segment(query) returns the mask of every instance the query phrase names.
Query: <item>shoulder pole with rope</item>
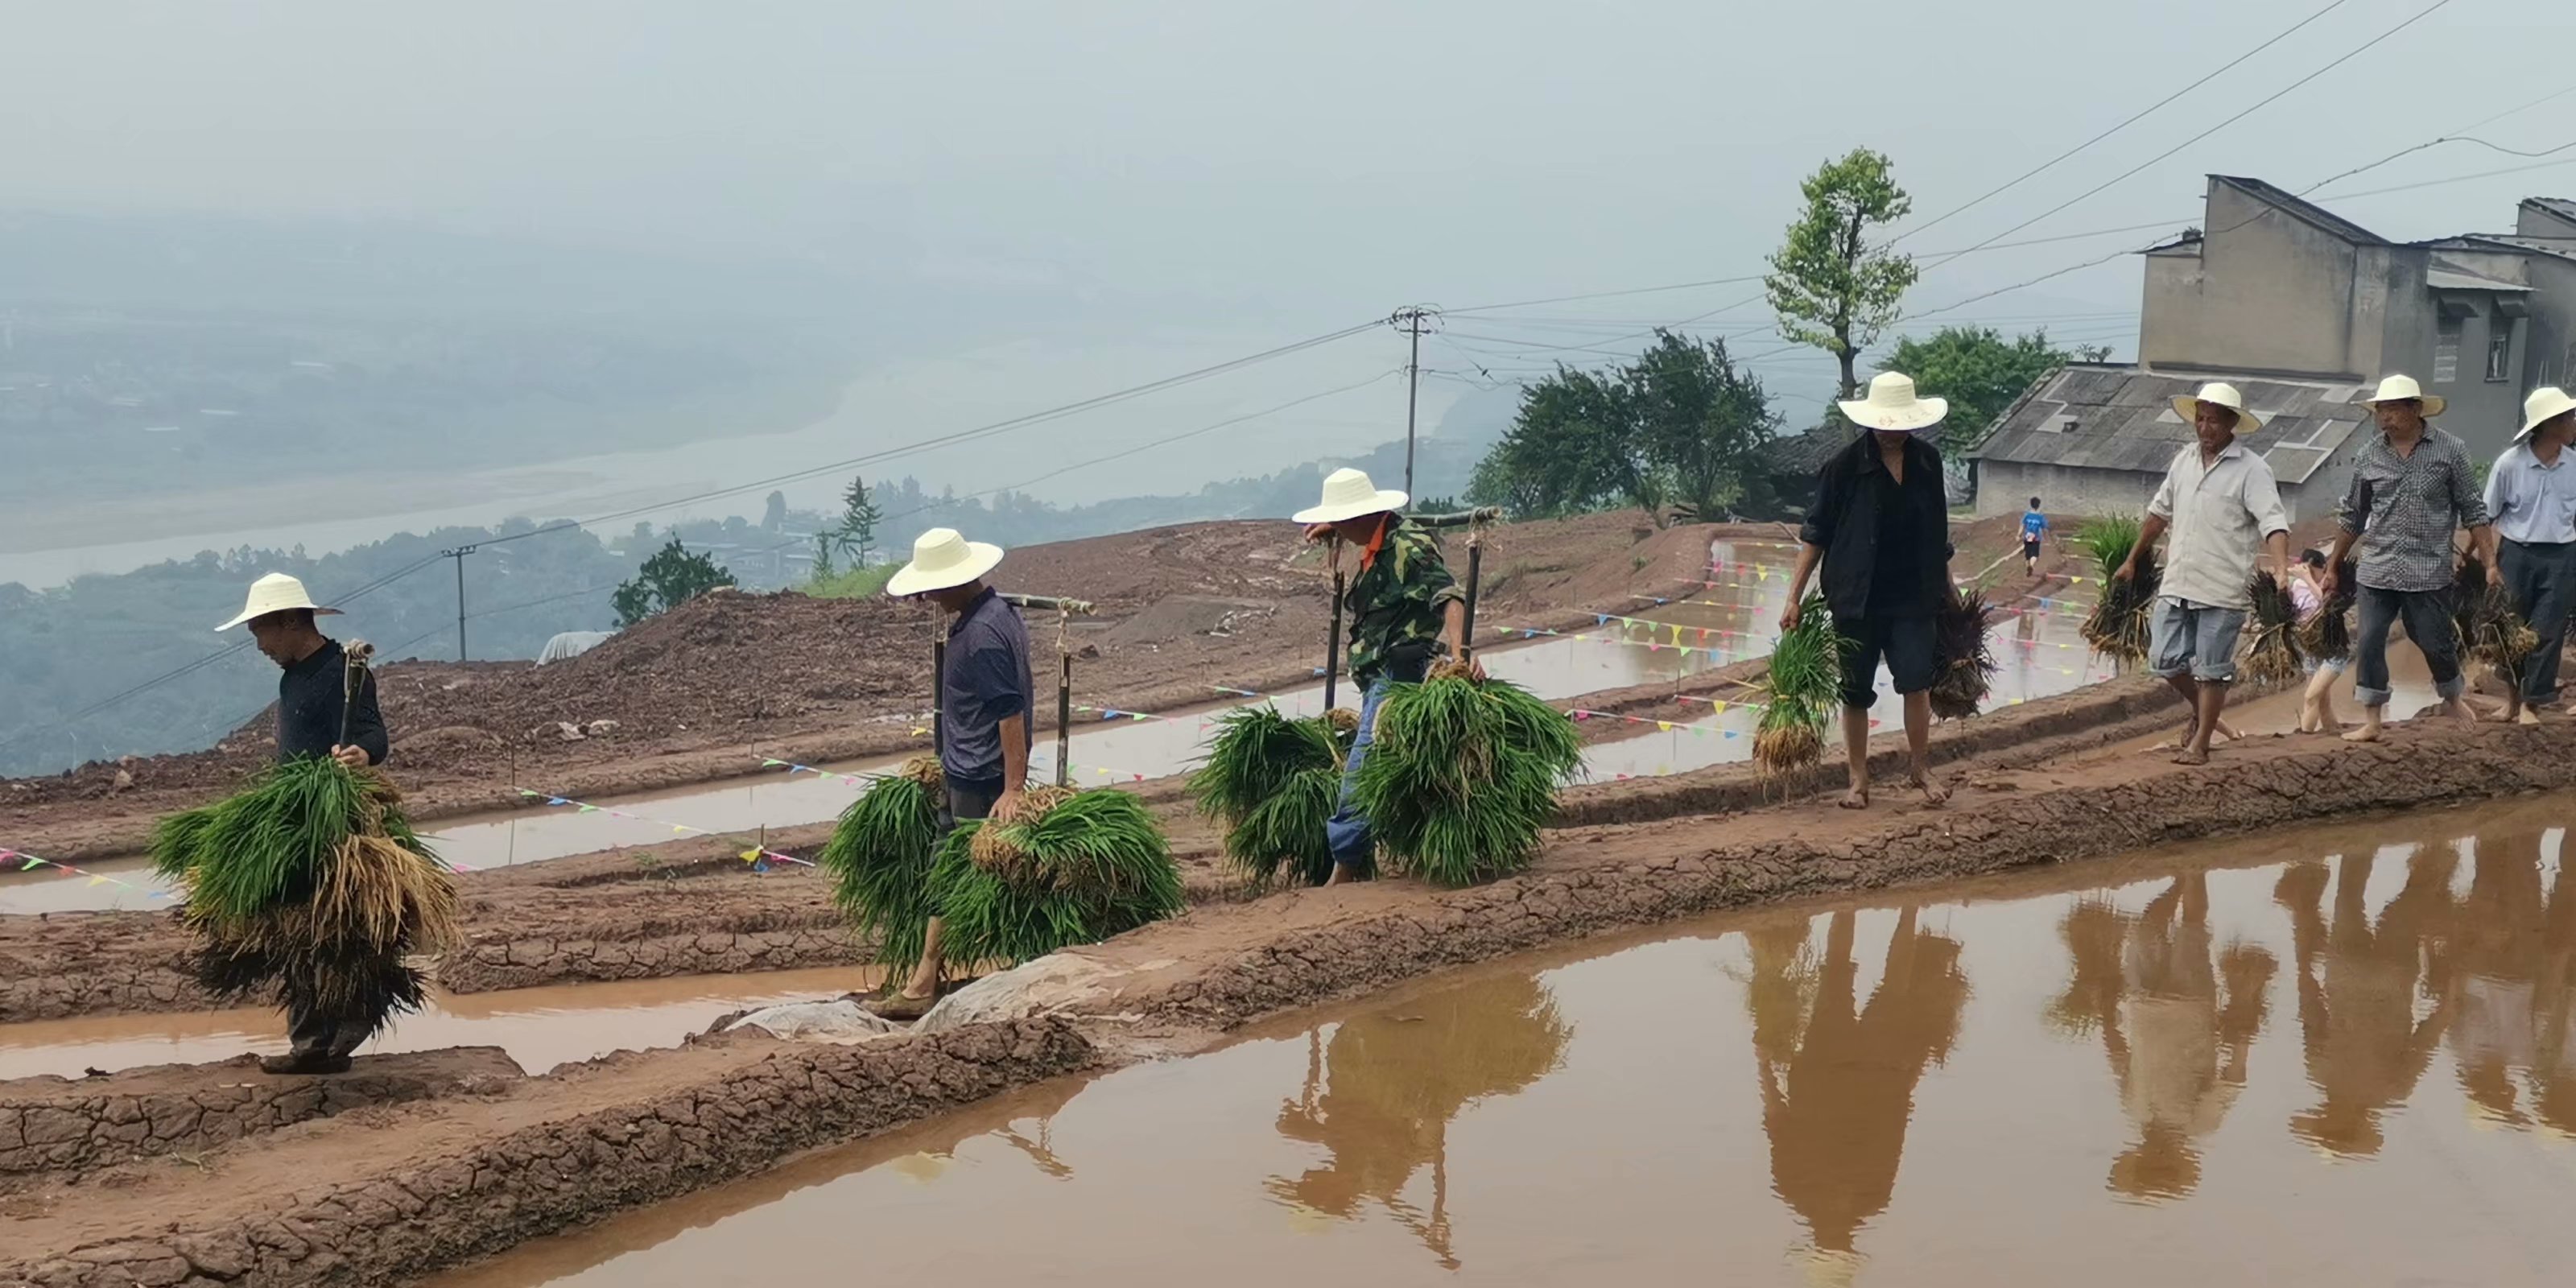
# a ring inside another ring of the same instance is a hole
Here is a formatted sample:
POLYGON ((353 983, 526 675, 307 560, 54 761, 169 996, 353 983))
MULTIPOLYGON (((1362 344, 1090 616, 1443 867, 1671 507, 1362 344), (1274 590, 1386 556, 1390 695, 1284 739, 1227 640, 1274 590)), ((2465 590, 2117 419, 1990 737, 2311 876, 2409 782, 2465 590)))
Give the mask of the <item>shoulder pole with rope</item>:
POLYGON ((1463 526, 1469 528, 1469 553, 1459 659, 1462 664, 1471 660, 1475 645, 1474 629, 1483 541, 1488 524, 1503 518, 1500 507, 1480 507, 1471 510, 1435 515, 1408 516, 1408 521, 1420 527, 1433 530, 1463 526))
POLYGON ((354 708, 364 693, 367 671, 374 647, 363 640, 351 640, 344 644, 344 702, 334 749, 348 744, 354 708))
POLYGON ((1346 589, 1345 574, 1339 561, 1340 538, 1335 535, 1327 538, 1328 555, 1333 571, 1333 582, 1330 621, 1327 640, 1327 664, 1324 671, 1323 708, 1328 712, 1334 709, 1341 649, 1343 606, 1346 589))
POLYGON ((1052 608, 1058 613, 1056 645, 1059 658, 1059 681, 1057 709, 1058 727, 1056 767, 1056 786, 1070 786, 1071 688, 1072 660, 1068 640, 1069 617, 1075 613, 1090 614, 1096 606, 1087 601, 1040 595, 1005 593, 1002 598, 1020 608, 1052 608))

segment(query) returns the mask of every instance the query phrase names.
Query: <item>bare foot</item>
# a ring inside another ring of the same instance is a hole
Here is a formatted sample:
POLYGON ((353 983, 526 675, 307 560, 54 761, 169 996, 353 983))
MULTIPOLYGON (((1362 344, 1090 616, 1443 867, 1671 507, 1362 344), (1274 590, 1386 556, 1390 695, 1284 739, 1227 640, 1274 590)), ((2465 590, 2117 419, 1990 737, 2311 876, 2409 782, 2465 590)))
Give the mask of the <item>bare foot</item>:
POLYGON ((2206 748, 2184 748, 2173 756, 2172 763, 2187 766, 2196 766, 2208 764, 2209 756, 2206 748))
POLYGON ((1925 802, 1928 806, 1937 808, 1945 804, 1951 793, 1937 781, 1927 776, 1919 776, 1911 779, 1909 785, 1922 793, 1925 802))
POLYGON ((2519 725, 2530 726, 2537 726, 2542 722, 2535 711, 2526 707, 2517 714, 2514 722, 2519 725))
POLYGON ((2344 741, 2352 743, 2371 743, 2379 741, 2381 736, 2381 725, 2376 721, 2366 721, 2361 725, 2341 735, 2344 741))
POLYGON ((1841 808, 1850 809, 1866 809, 1869 803, 1868 790, 1865 786, 1856 786, 1849 789, 1838 803, 1841 808))
POLYGON ((2477 718, 2475 713, 2463 699, 2453 698, 2443 703, 2438 709, 2439 715, 2473 724, 2477 718))
POLYGON ((2215 726, 2217 735, 2222 739, 2229 742, 2241 741, 2244 736, 2241 732, 2228 724, 2224 720, 2220 720, 2215 726))

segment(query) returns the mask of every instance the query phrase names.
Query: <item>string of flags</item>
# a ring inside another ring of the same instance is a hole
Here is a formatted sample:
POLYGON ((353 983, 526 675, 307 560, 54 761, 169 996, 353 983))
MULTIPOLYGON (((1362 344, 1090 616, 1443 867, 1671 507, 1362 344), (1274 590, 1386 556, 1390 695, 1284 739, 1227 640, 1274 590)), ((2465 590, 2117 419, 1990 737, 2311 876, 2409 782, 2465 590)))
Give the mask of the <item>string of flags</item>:
MULTIPOLYGON (((675 823, 611 807, 598 805, 521 787, 517 791, 522 798, 541 801, 549 807, 568 808, 577 814, 600 814, 669 829, 674 836, 699 836, 720 837, 739 834, 675 823)), ((767 871, 770 860, 806 867, 816 866, 809 861, 755 844, 737 855, 757 871, 767 871)))
POLYGON ((71 877, 86 877, 88 887, 112 885, 137 892, 150 898, 167 900, 175 897, 169 891, 140 886, 112 875, 94 872, 69 864, 43 858, 27 852, 0 846, 0 866, 16 862, 15 872, 31 872, 43 868, 51 868, 71 877))

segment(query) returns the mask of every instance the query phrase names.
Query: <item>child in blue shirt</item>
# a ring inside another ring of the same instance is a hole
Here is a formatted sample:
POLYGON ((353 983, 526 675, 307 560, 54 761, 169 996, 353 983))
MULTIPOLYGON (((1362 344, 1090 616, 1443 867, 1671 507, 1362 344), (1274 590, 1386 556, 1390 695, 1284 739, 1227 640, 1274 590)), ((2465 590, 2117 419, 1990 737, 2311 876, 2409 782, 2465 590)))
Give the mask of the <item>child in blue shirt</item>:
POLYGON ((2029 508, 2023 517, 2021 527, 2022 551, 2030 576, 2037 577, 2042 538, 2051 530, 2048 518, 2041 510, 2041 497, 2030 497, 2029 508))

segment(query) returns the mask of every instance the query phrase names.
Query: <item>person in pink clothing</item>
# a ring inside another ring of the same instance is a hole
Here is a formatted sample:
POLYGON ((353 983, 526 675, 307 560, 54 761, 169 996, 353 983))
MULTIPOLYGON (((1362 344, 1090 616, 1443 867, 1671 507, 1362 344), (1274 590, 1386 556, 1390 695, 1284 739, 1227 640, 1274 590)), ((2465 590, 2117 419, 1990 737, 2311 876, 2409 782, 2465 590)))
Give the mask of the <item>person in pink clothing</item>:
MULTIPOLYGON (((2331 687, 2349 667, 2350 657, 2323 659, 2305 655, 2302 664, 2307 677, 2298 729, 2302 733, 2339 732, 2341 725, 2332 705, 2331 687)), ((2303 549, 2290 584, 2297 624, 2303 627, 2327 609, 2323 584, 2326 562, 2323 552, 2315 548, 2303 549)))

